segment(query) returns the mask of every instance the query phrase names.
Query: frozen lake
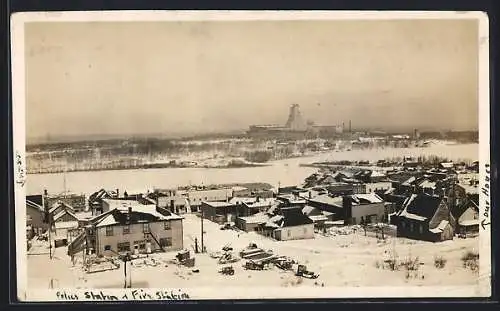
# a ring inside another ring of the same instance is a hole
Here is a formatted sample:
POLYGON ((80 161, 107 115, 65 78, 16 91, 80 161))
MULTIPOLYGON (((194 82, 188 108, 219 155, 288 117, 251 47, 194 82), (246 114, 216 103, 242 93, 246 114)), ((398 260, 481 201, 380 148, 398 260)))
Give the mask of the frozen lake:
POLYGON ((256 182, 266 182, 274 186, 283 185, 295 185, 303 182, 304 178, 316 171, 316 168, 302 167, 298 165, 319 161, 342 160, 350 160, 354 161, 365 160, 375 161, 381 159, 393 157, 432 155, 450 158, 454 160, 467 159, 478 160, 479 144, 464 144, 460 145, 439 143, 426 148, 410 148, 402 149, 391 148, 321 153, 313 156, 289 159, 270 162, 270 166, 260 167, 222 169, 190 168, 176 168, 120 170, 60 173, 54 174, 40 174, 28 175, 27 182, 27 194, 41 194, 45 188, 51 193, 61 193, 65 189, 70 192, 91 194, 101 188, 126 190, 130 193, 155 188, 168 188, 191 184, 210 184, 256 182))

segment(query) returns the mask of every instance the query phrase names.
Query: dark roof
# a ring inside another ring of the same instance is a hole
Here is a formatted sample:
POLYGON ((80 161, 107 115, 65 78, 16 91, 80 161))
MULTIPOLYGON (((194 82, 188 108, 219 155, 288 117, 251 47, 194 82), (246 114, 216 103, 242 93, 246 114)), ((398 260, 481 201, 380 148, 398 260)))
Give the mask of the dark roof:
POLYGON ((402 195, 393 194, 389 194, 384 196, 385 200, 385 201, 395 203, 399 205, 401 205, 405 202, 404 201, 408 199, 408 196, 402 195))
POLYGON ((39 204, 34 202, 27 199, 26 200, 26 208, 33 208, 37 210, 38 211, 43 212, 44 210, 42 206, 42 205, 39 204))
POLYGON ((405 208, 407 212, 413 214, 431 219, 434 215, 439 206, 443 199, 441 197, 424 194, 419 194, 412 197, 405 204, 405 208))
POLYGON ((302 209, 300 208, 282 208, 281 212, 284 218, 283 223, 283 227, 297 226, 307 224, 312 224, 313 222, 310 218, 303 214, 302 209))
POLYGON ((114 209, 112 213, 116 221, 122 224, 125 224, 127 220, 128 217, 131 224, 137 223, 141 221, 145 221, 150 222, 159 220, 159 218, 153 215, 146 213, 144 213, 133 211, 131 213, 115 210, 114 209))
POLYGON ((168 210, 160 207, 154 207, 155 214, 144 211, 132 209, 131 211, 121 210, 116 208, 97 216, 90 220, 90 224, 97 224, 108 215, 112 215, 114 219, 117 223, 124 224, 128 223, 131 224, 160 221, 162 216, 165 217, 179 217, 168 210))
POLYGON ((477 193, 473 194, 470 194, 468 195, 471 200, 477 205, 479 205, 479 194, 477 193))
POLYGON ((95 202, 99 202, 104 198, 111 198, 112 196, 109 192, 104 189, 100 189, 100 190, 96 192, 89 196, 88 200, 91 204, 95 202))
POLYGON ((60 208, 64 210, 69 210, 73 211, 75 210, 74 207, 67 203, 63 201, 57 201, 53 206, 49 208, 49 213, 52 213, 60 208))
POLYGON ((361 170, 354 173, 354 177, 358 178, 361 177, 361 178, 366 177, 370 177, 372 173, 372 171, 370 170, 361 170))
POLYGON ((475 201, 470 198, 466 200, 462 205, 453 207, 451 210, 452 215, 457 219, 469 208, 471 208, 477 211, 479 210, 478 205, 475 201))
POLYGON ((404 172, 398 172, 400 173, 390 174, 388 176, 389 180, 393 182, 402 183, 406 181, 410 178, 416 175, 404 172))
POLYGON ((31 201, 33 203, 37 204, 41 206, 43 206, 43 195, 27 195, 26 198, 27 201, 31 201))
POLYGON ((303 190, 301 187, 295 186, 282 186, 278 188, 278 192, 279 194, 283 194, 290 193, 294 191, 298 191, 303 190))

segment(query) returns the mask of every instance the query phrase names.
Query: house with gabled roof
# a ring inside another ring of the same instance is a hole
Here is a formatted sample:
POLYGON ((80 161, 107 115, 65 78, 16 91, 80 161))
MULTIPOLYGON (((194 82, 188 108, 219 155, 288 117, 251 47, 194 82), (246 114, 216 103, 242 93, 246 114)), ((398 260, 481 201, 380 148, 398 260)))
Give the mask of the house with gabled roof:
POLYGON ((395 215, 396 223, 398 230, 398 236, 401 236, 415 239, 431 241, 441 241, 453 239, 455 228, 455 220, 448 206, 447 199, 441 196, 437 196, 422 193, 411 195, 404 203, 402 209, 395 215))
POLYGON ((200 208, 202 215, 202 217, 209 220, 219 224, 223 224, 229 222, 236 222, 237 212, 237 206, 228 202, 213 201, 203 201, 200 208))
POLYGON ((462 236, 469 237, 476 236, 479 232, 479 210, 478 201, 471 197, 467 199, 460 205, 456 206, 452 209, 452 213, 455 219, 456 219, 457 233, 462 236))
POLYGON ((183 217, 177 215, 164 208, 157 207, 153 204, 147 205, 140 204, 132 200, 130 201, 124 201, 119 205, 113 205, 112 209, 91 219, 83 232, 76 238, 72 241, 68 247, 68 253, 70 256, 84 250, 100 255, 109 256, 126 253, 149 253, 157 251, 170 251, 181 250, 183 247, 183 227, 182 223, 183 217))
POLYGON ((271 217, 269 213, 264 212, 260 212, 250 216, 241 216, 236 219, 236 225, 238 228, 247 232, 255 231, 259 231, 261 227, 269 221, 271 217))
POLYGON ((431 195, 434 195, 437 187, 436 182, 434 182, 427 178, 423 178, 415 182, 416 190, 417 191, 431 195))
MULTIPOLYGON (((45 211, 43 205, 43 199, 37 200, 38 196, 34 199, 33 196, 26 196, 26 209, 27 225, 30 226, 31 231, 31 235, 41 234, 48 229, 48 223, 45 211)), ((42 198, 41 194, 39 197, 42 198)))
POLYGON ((329 212, 335 214, 334 220, 343 219, 343 205, 342 197, 337 197, 331 196, 327 194, 323 194, 307 199, 307 205, 315 208, 320 211, 324 211, 329 212))
POLYGON ((346 196, 343 197, 342 202, 344 216, 344 220, 349 224, 360 224, 384 222, 388 217, 388 212, 386 212, 386 206, 384 201, 381 197, 374 193, 368 193, 366 194, 361 194, 346 196))
POLYGON ((333 221, 334 213, 320 210, 310 205, 305 205, 302 210, 302 213, 308 217, 312 220, 316 229, 321 229, 325 228, 327 222, 329 222, 333 221))
POLYGON ((75 212, 84 212, 87 207, 87 200, 85 195, 83 194, 67 193, 55 195, 53 194, 49 195, 47 191, 44 196, 44 201, 49 207, 53 206, 57 202, 62 202, 66 203, 72 207, 75 212))
POLYGON ((250 216, 256 214, 260 212, 265 212, 271 208, 277 201, 273 198, 263 198, 257 197, 252 200, 246 200, 237 205, 237 216, 250 216))
POLYGON ((89 196, 88 200, 88 204, 90 209, 91 210, 93 215, 98 215, 102 213, 103 213, 102 206, 103 199, 107 199, 114 198, 118 197, 118 193, 115 193, 111 191, 108 191, 104 189, 100 189, 89 196))
POLYGON ((298 207, 289 207, 287 208, 280 208, 278 213, 270 218, 265 224, 261 225, 260 232, 266 232, 266 234, 279 241, 303 239, 309 239, 314 238, 314 221, 311 219, 302 212, 302 208, 298 207))
POLYGON ((53 205, 48 211, 51 228, 52 236, 56 244, 61 245, 66 245, 73 238, 76 233, 79 226, 79 219, 76 214, 74 208, 70 205, 62 201, 56 201, 53 205))
POLYGON ((53 220, 54 216, 55 215, 59 214, 62 211, 69 211, 73 213, 75 213, 75 209, 72 206, 65 202, 61 201, 55 201, 52 206, 49 207, 48 212, 48 213, 52 220, 53 220))
POLYGON ((149 194, 148 193, 148 198, 155 200, 157 206, 168 209, 172 212, 176 214, 182 214, 191 212, 190 207, 188 200, 188 195, 187 191, 175 189, 155 189, 155 191, 149 194))

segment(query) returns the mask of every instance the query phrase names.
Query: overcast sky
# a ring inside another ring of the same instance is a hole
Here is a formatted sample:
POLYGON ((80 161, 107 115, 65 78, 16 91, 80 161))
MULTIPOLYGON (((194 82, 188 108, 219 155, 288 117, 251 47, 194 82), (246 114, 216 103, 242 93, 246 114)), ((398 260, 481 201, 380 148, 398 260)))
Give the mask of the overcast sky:
POLYGON ((245 129, 251 124, 286 123, 289 105, 298 103, 305 118, 319 124, 340 124, 352 119, 353 127, 399 127, 475 129, 478 123, 477 22, 452 20, 393 21, 211 22, 156 22, 34 23, 26 25, 27 137, 98 135, 197 132, 207 129, 214 131, 245 129))

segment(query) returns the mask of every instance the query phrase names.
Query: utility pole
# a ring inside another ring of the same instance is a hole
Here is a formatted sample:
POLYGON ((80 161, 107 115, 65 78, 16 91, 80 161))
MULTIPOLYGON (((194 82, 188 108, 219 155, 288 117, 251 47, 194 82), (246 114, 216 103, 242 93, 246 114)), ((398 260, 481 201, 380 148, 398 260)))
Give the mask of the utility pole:
POLYGON ((129 251, 127 253, 123 255, 118 253, 118 252, 111 250, 111 252, 115 253, 118 257, 119 259, 123 261, 124 265, 124 288, 131 288, 131 282, 132 284, 131 277, 131 273, 130 275, 130 279, 129 286, 127 286, 127 262, 131 262, 132 259, 129 251))
POLYGON ((203 208, 204 207, 200 206, 201 212, 201 253, 204 253, 204 234, 203 219, 204 217, 203 212, 203 208))
POLYGON ((48 234, 49 246, 49 258, 52 259, 52 249, 51 232, 52 229, 50 219, 50 214, 49 216, 49 230, 48 234))
POLYGON ((52 240, 51 236, 52 226, 52 217, 49 211, 48 216, 48 231, 49 249, 49 258, 52 259, 52 240))
POLYGON ((125 256, 123 257, 124 267, 124 288, 127 288, 127 257, 125 256))
POLYGON ((63 194, 63 198, 66 198, 66 191, 67 193, 66 184, 66 167, 65 170, 63 174, 63 186, 64 190, 63 194))

